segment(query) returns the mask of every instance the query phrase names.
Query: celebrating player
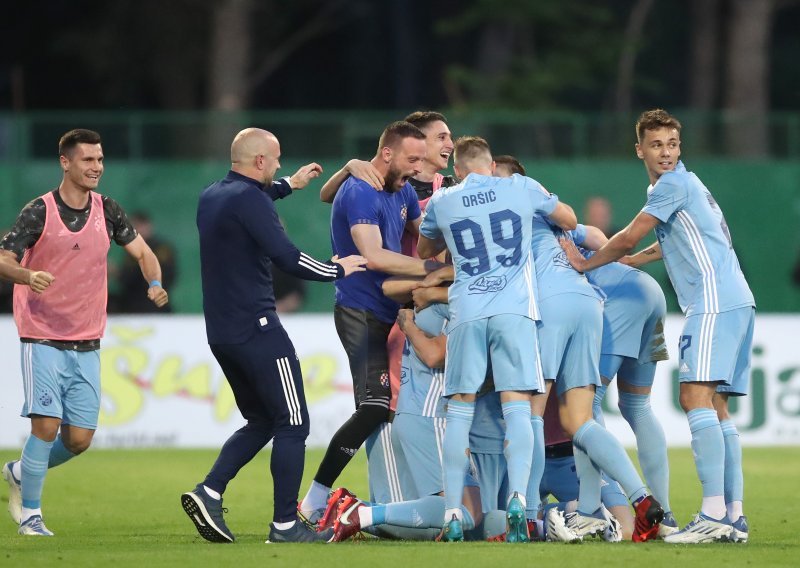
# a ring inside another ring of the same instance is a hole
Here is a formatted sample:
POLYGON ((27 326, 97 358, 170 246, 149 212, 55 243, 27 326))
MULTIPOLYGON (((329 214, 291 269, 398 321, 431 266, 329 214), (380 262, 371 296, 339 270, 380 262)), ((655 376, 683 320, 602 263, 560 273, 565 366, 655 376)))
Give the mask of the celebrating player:
POLYGON ((66 133, 58 143, 63 178, 59 187, 34 200, 23 208, 13 228, 0 243, 0 277, 14 282, 14 315, 20 336, 25 400, 21 414, 31 419, 31 433, 24 446, 21 459, 4 464, 3 475, 10 487, 9 510, 22 535, 53 536, 43 522, 41 507, 43 483, 48 469, 60 465, 88 449, 97 426, 100 406, 100 364, 98 352, 106 323, 107 282, 107 254, 112 240, 124 248, 138 263, 148 287, 145 294, 158 308, 168 303, 168 297, 160 282, 161 270, 157 259, 143 238, 137 234, 121 207, 112 199, 96 192, 104 167, 104 157, 99 133, 78 128, 66 133))
POLYGON ((746 541, 748 537, 747 521, 742 511, 743 483, 739 437, 728 413, 728 397, 747 395, 755 309, 755 303, 732 246, 730 231, 716 200, 695 174, 687 171, 680 162, 680 122, 662 109, 643 112, 636 124, 636 154, 644 163, 651 184, 645 206, 626 228, 615 235, 589 259, 584 258, 571 243, 562 243, 577 270, 587 271, 621 258, 630 252, 650 230, 655 230, 658 243, 637 254, 630 263, 636 265, 663 258, 672 284, 686 318, 679 345, 680 402, 688 417, 696 468, 703 488, 703 499, 700 512, 682 531, 666 537, 664 541, 675 543, 701 543, 723 540, 746 541))

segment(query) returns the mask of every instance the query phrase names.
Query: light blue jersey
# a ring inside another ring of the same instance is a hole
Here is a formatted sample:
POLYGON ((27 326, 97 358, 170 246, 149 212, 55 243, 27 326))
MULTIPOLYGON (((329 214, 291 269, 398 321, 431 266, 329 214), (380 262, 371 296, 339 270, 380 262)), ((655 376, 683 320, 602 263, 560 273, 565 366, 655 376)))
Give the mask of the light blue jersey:
POLYGON ((537 300, 541 302, 550 297, 561 294, 579 294, 597 298, 598 294, 589 283, 584 275, 578 272, 572 267, 559 243, 560 238, 569 236, 571 232, 564 231, 544 217, 538 215, 534 217, 533 225, 532 248, 535 262, 536 278, 538 285, 538 293, 537 300))
POLYGON ((555 210, 559 198, 550 194, 536 181, 516 174, 507 178, 492 177, 471 173, 459 185, 441 189, 430 198, 420 230, 421 234, 430 239, 436 239, 443 236, 452 255, 455 269, 455 282, 449 289, 450 320, 447 332, 464 323, 503 314, 519 315, 535 320, 539 318, 535 295, 536 283, 531 251, 532 219, 535 214, 549 215, 555 210))
POLYGON ((682 310, 687 317, 696 314, 716 314, 744 307, 755 307, 754 298, 745 279, 732 246, 729 230, 722 212, 711 194, 696 175, 678 166, 674 171, 663 174, 649 193, 647 201, 642 211, 656 217, 660 222, 656 229, 656 234, 661 247, 663 259, 682 310))
MULTIPOLYGON (((426 417, 444 418, 446 414, 444 406, 446 400, 442 397, 444 389, 444 368, 434 369, 429 367, 419 358, 409 340, 406 337, 401 364, 401 383, 396 412, 426 417)), ((443 333, 448 317, 448 306, 444 304, 433 304, 415 314, 415 324, 429 336, 436 337, 443 333)))

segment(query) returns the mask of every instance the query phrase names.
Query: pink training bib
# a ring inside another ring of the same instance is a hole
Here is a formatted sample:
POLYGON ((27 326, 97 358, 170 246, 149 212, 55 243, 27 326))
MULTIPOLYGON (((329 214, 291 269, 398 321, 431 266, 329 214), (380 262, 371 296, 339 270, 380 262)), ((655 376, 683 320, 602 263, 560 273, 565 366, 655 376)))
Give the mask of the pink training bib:
POLYGON ((106 321, 107 287, 107 256, 110 246, 101 196, 90 191, 91 208, 88 220, 80 231, 72 232, 62 223, 53 193, 49 192, 42 197, 46 207, 46 217, 43 233, 33 247, 26 251, 21 262, 22 266, 29 269, 47 271, 55 277, 54 282, 40 295, 24 285, 14 285, 14 316, 20 337, 39 339, 71 341, 100 339, 103 335, 106 321))

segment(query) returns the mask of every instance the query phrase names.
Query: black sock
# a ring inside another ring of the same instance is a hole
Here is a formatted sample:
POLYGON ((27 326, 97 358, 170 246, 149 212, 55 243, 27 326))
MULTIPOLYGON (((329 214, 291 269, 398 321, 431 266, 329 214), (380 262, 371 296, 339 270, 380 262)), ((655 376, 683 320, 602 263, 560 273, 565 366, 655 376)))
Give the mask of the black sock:
POLYGON ((319 467, 314 480, 318 483, 330 488, 367 438, 374 430, 388 419, 389 412, 386 407, 362 403, 349 420, 342 425, 332 438, 322 462, 319 467))

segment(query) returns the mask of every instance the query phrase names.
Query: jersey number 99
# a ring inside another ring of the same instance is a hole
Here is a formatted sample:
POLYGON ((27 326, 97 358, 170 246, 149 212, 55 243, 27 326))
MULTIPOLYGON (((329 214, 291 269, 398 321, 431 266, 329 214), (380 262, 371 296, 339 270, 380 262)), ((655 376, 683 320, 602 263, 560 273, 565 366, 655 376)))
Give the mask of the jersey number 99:
MULTIPOLYGON (((465 219, 451 224, 450 227, 458 253, 470 262, 465 262, 460 265, 461 269, 471 276, 476 276, 491 270, 491 261, 481 225, 470 219, 465 219), (471 235, 472 246, 468 245, 464 238, 467 233, 471 235)), ((506 252, 495 255, 494 260, 504 267, 510 267, 519 264, 521 257, 522 234, 521 227, 521 217, 512 211, 507 209, 489 215, 492 241, 506 252)))

